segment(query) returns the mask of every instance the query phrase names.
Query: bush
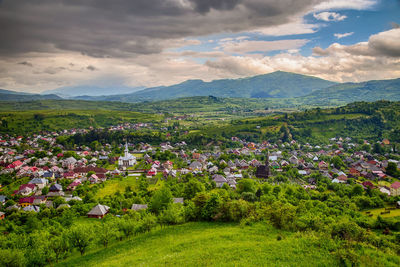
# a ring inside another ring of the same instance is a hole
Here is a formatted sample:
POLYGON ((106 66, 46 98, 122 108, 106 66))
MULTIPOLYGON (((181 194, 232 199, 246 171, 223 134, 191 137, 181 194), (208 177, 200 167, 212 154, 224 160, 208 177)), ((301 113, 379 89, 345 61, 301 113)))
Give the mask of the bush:
POLYGON ((22 251, 13 249, 4 249, 0 250, 0 266, 15 267, 20 267, 25 266, 25 261, 24 254, 22 251))

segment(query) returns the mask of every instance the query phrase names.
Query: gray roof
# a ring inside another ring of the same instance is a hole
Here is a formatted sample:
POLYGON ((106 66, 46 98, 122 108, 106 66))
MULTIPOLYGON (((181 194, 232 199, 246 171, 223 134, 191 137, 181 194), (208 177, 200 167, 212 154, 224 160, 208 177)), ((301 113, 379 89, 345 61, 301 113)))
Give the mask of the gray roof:
POLYGON ((63 190, 61 185, 59 184, 54 184, 48 189, 51 191, 62 191, 63 190))
POLYGON ((213 180, 216 182, 225 182, 227 181, 226 178, 221 175, 217 175, 219 174, 213 176, 213 180))
POLYGON ((94 207, 93 207, 91 211, 89 211, 87 215, 89 215, 102 216, 106 214, 110 208, 109 207, 104 205, 99 204, 94 207))
POLYGON ((135 211, 146 209, 148 208, 148 205, 146 204, 133 204, 131 208, 133 210, 137 210, 135 211))
POLYGON ((173 198, 173 203, 183 203, 184 202, 184 198, 173 198))
POLYGON ((30 181, 28 182, 31 184, 47 184, 48 182, 48 180, 43 178, 34 178, 30 181))

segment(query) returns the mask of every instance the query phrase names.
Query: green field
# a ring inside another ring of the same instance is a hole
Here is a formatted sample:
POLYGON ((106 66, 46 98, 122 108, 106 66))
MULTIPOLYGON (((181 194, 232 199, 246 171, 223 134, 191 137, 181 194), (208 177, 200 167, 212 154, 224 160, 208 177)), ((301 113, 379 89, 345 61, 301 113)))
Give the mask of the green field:
POLYGON ((46 131, 55 131, 75 128, 106 127, 123 123, 132 123, 141 122, 160 121, 162 116, 151 114, 146 114, 129 111, 102 110, 45 110, 23 111, 16 111, 0 112, 0 132, 22 134, 26 134, 31 132, 46 131))
MULTIPOLYGON (((218 223, 188 223, 183 225, 160 229, 135 237, 130 240, 113 244, 109 248, 92 251, 82 257, 76 255, 55 266, 336 266, 340 265, 336 252, 343 244, 336 243, 332 240, 317 237, 312 234, 303 234, 280 231, 261 223, 251 226, 240 227, 239 225, 218 223), (282 239, 278 240, 279 235, 282 239)), ((398 266, 400 262, 398 257, 387 255, 367 247, 361 247, 357 252, 360 264, 364 266, 398 266)))
POLYGON ((104 187, 99 190, 95 196, 98 199, 115 194, 118 191, 122 193, 126 191, 124 190, 129 186, 133 189, 136 187, 137 183, 136 181, 137 177, 133 177, 127 176, 129 177, 121 178, 121 180, 117 178, 116 179, 108 180, 102 184, 104 184, 104 187))
MULTIPOLYGON (((373 214, 373 218, 376 218, 378 215, 384 218, 388 218, 400 216, 400 209, 398 209, 390 210, 390 213, 382 214, 380 213, 386 211, 385 208, 379 208, 377 209, 367 210, 371 213, 369 214, 373 214)), ((367 214, 365 211, 364 214, 367 214)))

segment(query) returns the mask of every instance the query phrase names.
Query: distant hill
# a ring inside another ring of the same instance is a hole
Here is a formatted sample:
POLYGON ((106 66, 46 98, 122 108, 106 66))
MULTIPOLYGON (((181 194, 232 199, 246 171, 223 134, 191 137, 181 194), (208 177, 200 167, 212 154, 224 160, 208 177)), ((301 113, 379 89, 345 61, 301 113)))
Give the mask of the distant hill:
POLYGON ((155 87, 146 89, 130 94, 96 97, 77 97, 76 99, 111 101, 135 102, 161 100, 197 96, 205 96, 212 95, 217 97, 254 98, 287 98, 303 96, 320 89, 326 88, 335 84, 334 82, 324 80, 319 78, 292 73, 278 71, 273 73, 238 79, 228 79, 216 80, 209 82, 205 82, 201 80, 189 80, 182 83, 170 86, 155 87))
POLYGON ((14 94, 19 95, 31 95, 30 93, 20 92, 8 90, 2 89, 0 89, 0 94, 12 94, 16 95, 14 94))
POLYGON ((339 105, 357 101, 368 101, 370 102, 380 100, 400 101, 400 79, 393 79, 391 80, 379 80, 356 83, 347 83, 339 84, 323 89, 314 92, 304 97, 300 97, 298 102, 304 104, 323 105, 327 104, 332 105, 339 105))
POLYGON ((58 99, 62 99, 62 98, 56 95, 52 94, 43 95, 37 94, 33 94, 29 93, 12 91, 10 90, 0 89, 0 101, 17 101, 17 102, 21 101, 42 100, 47 100, 54 99, 52 100, 58 99))
POLYGON ((0 101, 21 101, 40 100, 51 100, 49 99, 58 100, 56 99, 61 100, 62 98, 58 96, 53 94, 49 95, 42 95, 36 94, 28 95, 10 94, 6 94, 0 93, 0 101))
POLYGON ((103 96, 123 94, 127 94, 132 93, 136 91, 144 89, 144 87, 137 87, 115 86, 103 86, 84 85, 80 86, 61 87, 56 89, 48 90, 41 93, 44 94, 56 94, 63 97, 88 96, 103 96))

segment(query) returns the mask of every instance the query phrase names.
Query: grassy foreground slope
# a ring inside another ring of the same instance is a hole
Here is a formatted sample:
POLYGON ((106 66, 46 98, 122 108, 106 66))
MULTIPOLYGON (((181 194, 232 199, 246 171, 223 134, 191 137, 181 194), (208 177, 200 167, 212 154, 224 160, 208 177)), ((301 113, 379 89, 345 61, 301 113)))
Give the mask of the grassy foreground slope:
MULTIPOLYGON (((252 226, 240 226, 235 224, 217 223, 202 223, 192 223, 156 230, 146 234, 135 237, 128 241, 116 243, 108 248, 90 252, 83 257, 77 256, 73 257, 55 266, 335 266, 340 265, 340 252, 344 245, 331 240, 308 234, 292 233, 278 230, 265 224, 259 223, 252 226), (282 239, 278 240, 279 235, 282 239)), ((357 252, 361 265, 380 266, 395 266, 400 263, 398 257, 386 255, 373 249, 361 247, 357 252)))

